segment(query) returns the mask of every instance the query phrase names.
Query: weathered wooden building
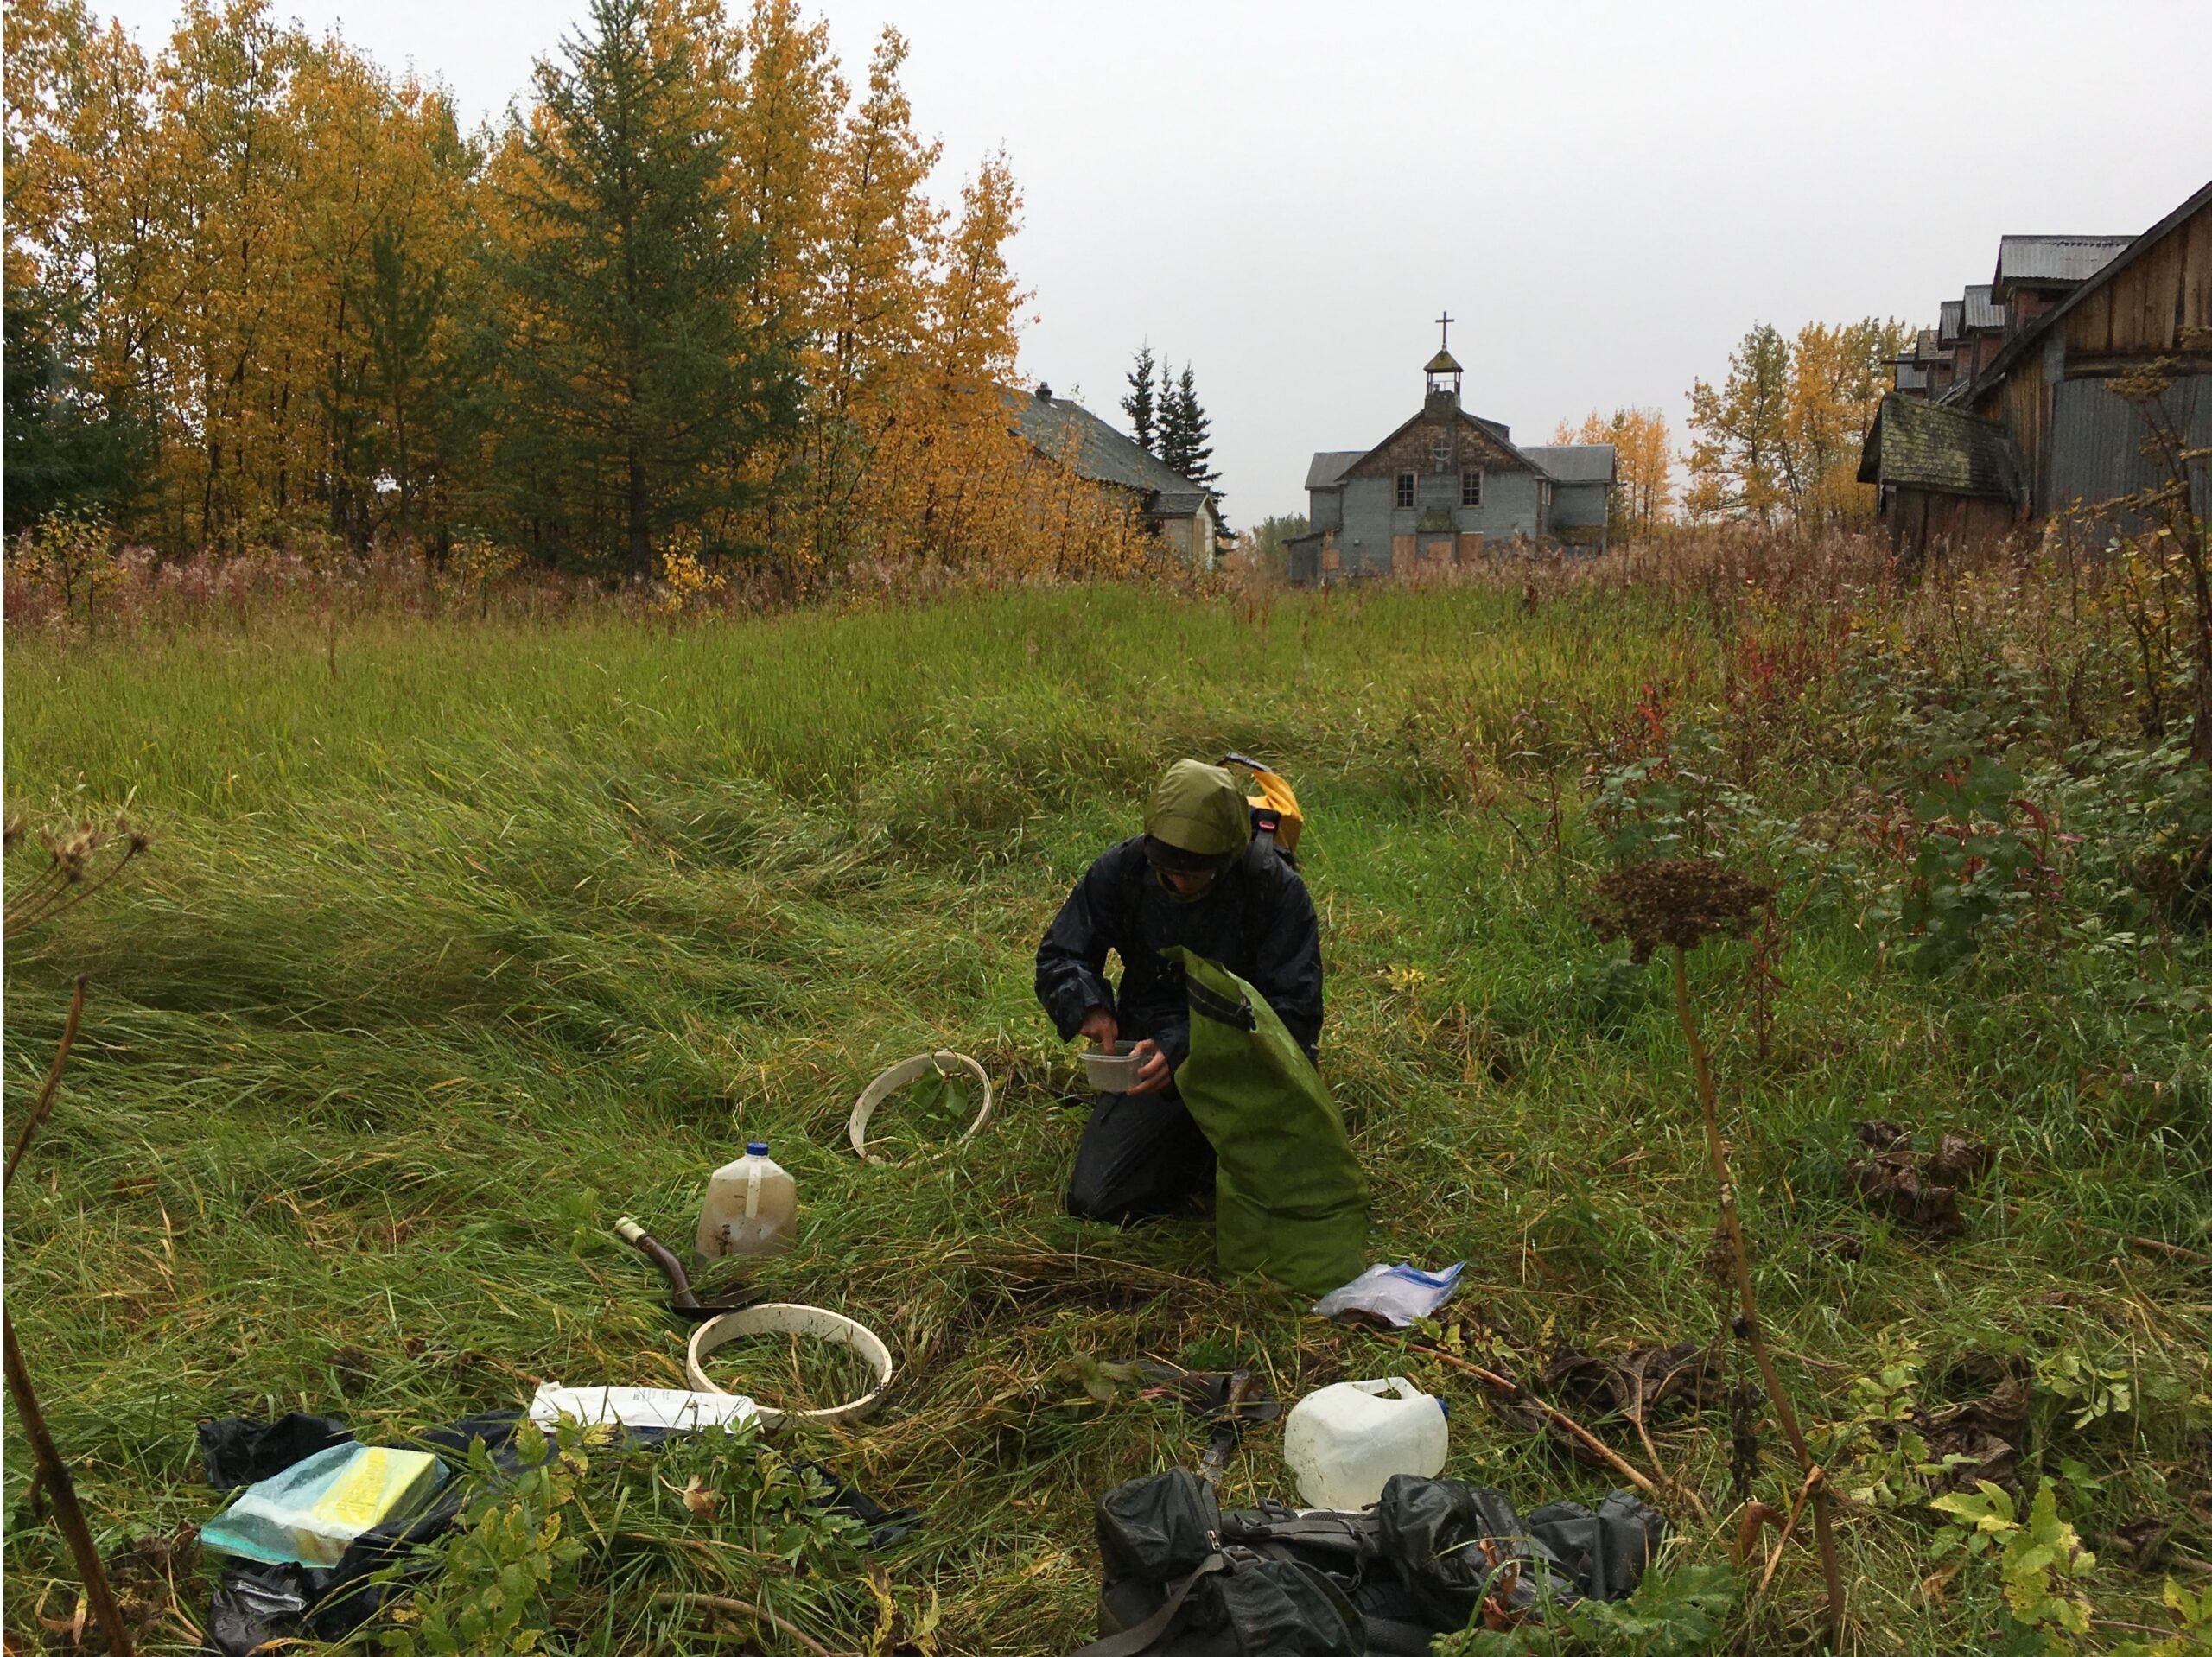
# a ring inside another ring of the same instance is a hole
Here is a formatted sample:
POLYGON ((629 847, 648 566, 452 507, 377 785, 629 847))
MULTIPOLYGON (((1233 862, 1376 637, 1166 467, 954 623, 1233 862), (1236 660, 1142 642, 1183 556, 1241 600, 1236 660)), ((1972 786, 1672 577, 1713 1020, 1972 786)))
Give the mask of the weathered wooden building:
POLYGON ((2017 524, 2026 499, 2018 451, 1999 423, 1963 409, 1908 395, 1886 397, 1866 440, 1859 477, 1882 485, 1882 513, 1898 555, 1916 563, 1926 549, 1940 544, 1955 545, 2007 532, 2017 524))
MULTIPOLYGON (((1943 320, 1897 361, 1896 389, 1883 403, 1864 449, 1859 479, 1879 486, 1881 510, 1899 551, 1916 554, 1938 538, 1961 542, 2069 511, 2115 517, 2113 504, 2163 480, 2160 461, 2145 454, 2145 411, 2113 391, 2115 378, 2157 360, 2168 364, 2171 384, 2160 408, 2189 448, 2212 448, 2212 182, 2141 236, 2005 236, 1992 282, 1944 306, 1943 320)), ((2191 473, 2201 511, 2212 511, 2212 468, 2199 461, 2191 473)))
POLYGON ((1287 543, 1288 568, 1294 582, 1332 581, 1345 576, 1399 573, 1472 561, 1500 544, 1554 543, 1601 550, 1605 544, 1617 467, 1612 445, 1515 446, 1505 424, 1469 414, 1462 408, 1462 370, 1446 346, 1426 365, 1422 409, 1370 449, 1315 453, 1308 469, 1309 534, 1287 543))
POLYGON ((1049 385, 1040 384, 1033 391, 1009 390, 1004 394, 1018 434, 1042 456, 1122 495, 1173 554, 1202 570, 1217 565, 1222 531, 1218 494, 1189 479, 1135 441, 1069 398, 1052 397, 1049 385))

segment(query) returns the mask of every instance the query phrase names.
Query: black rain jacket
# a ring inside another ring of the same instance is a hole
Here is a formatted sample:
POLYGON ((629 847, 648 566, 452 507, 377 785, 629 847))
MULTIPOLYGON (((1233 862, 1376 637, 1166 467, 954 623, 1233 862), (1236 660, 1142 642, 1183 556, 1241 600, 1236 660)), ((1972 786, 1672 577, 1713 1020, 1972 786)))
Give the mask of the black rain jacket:
POLYGON ((1164 886, 1145 855, 1142 835, 1108 848, 1079 880, 1045 936, 1037 955, 1035 992, 1065 1040, 1075 1038, 1090 1007, 1111 1007, 1124 1040, 1153 1038, 1179 1071, 1189 1051, 1189 1019, 1182 968, 1160 953, 1179 944, 1226 967, 1257 989, 1310 1057, 1316 1056, 1323 1014, 1322 972, 1315 912, 1300 876, 1273 845, 1258 841, 1196 902, 1181 902, 1164 886), (1117 993, 1105 977, 1108 951, 1119 955, 1123 968, 1117 993))

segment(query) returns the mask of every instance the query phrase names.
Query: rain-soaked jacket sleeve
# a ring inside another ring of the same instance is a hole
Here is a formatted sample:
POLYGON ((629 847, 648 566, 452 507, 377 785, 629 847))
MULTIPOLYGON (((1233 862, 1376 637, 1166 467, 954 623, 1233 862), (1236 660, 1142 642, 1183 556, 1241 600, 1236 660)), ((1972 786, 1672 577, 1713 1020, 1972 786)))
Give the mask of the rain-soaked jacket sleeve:
POLYGON ((1322 969, 1316 913, 1301 879, 1286 868, 1280 873, 1281 888, 1269 896, 1264 925, 1260 929, 1249 981, 1262 994, 1309 1057, 1316 1057, 1323 1018, 1322 969))
POLYGON ((1048 929, 1037 951, 1035 994, 1065 1041, 1077 1037, 1085 1014, 1094 1007, 1113 1008, 1116 1000, 1103 972, 1109 945, 1105 930, 1112 899, 1112 878, 1107 868, 1109 858, 1101 857, 1078 881, 1048 929))

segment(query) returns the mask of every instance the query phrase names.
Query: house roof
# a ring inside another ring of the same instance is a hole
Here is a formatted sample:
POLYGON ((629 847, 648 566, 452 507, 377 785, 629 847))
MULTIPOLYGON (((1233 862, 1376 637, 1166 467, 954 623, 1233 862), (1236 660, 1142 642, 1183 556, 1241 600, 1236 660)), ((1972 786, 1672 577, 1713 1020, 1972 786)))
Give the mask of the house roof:
POLYGON ((1313 455, 1304 486, 1309 490, 1335 486, 1340 483, 1344 473, 1370 451, 1345 451, 1318 452, 1313 455))
POLYGON ((2001 328, 2005 321, 2005 308, 1993 301, 1992 286, 1988 284, 1967 286, 1962 294, 1962 327, 1968 332, 2001 328))
POLYGON ((1195 516, 1214 498, 1211 492, 1186 481, 1182 489, 1160 491, 1154 498, 1147 510, 1154 517, 1180 517, 1195 516))
POLYGON ((1858 480, 1966 496, 2002 498, 2017 505, 2026 500, 2022 467, 2012 440, 2000 424, 1963 409, 1891 393, 1885 397, 1863 448, 1858 480))
POLYGON ((1923 328, 1918 331, 1915 356, 1916 360, 1923 365, 1950 361, 1952 355, 1951 350, 1940 345, 1938 329, 1923 328))
POLYGON ((1994 280, 1997 286, 2011 283, 2079 283, 2093 277, 2137 238, 2132 236, 2007 235, 2001 237, 1994 280))
POLYGON ((1941 302, 1939 308, 1938 340, 1948 346, 1959 338, 1962 327, 1963 300, 1952 300, 1941 302))
POLYGON ((1196 512, 1197 500, 1212 498, 1211 493, 1073 401, 1009 388, 1003 392, 1020 435, 1041 454, 1055 460, 1068 460, 1081 477, 1143 492, 1148 498, 1192 496, 1194 503, 1174 516, 1196 512))
POLYGON ((2059 303, 2008 340, 1974 382, 1977 391, 1995 385, 2031 350, 2040 351, 2044 336, 2103 287, 2199 212, 2212 205, 2212 181, 2209 181, 2168 215, 2101 264, 2088 279, 2083 280, 2059 303))
POLYGON ((1519 452, 1535 462, 1556 481, 1566 483, 1612 482, 1617 475, 1617 447, 1609 443, 1523 447, 1519 452))
POLYGON ((1896 390, 1924 390, 1928 386, 1929 376, 1926 368, 1908 356, 1898 359, 1896 364, 1896 390))

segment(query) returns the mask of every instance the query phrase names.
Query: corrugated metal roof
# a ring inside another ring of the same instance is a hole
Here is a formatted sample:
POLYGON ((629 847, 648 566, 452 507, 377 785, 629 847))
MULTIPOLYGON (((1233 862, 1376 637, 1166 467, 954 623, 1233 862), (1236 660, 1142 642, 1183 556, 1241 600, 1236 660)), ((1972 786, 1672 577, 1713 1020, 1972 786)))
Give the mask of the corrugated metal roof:
POLYGON ((1370 451, 1317 452, 1313 456, 1304 486, 1308 489, 1332 487, 1340 483, 1344 473, 1370 451))
POLYGON ((1858 480, 1974 497, 2002 498, 2017 505, 2024 503, 2024 475, 2016 448, 2000 424, 1961 409, 1893 393, 1885 397, 1863 448, 1858 480))
POLYGON ((2040 352, 2048 333, 2135 261, 2212 204, 2212 181, 2209 181, 2158 223, 2128 243, 2125 250, 2103 263, 2094 276, 2075 285, 2058 306, 2030 321, 2010 338, 1977 379, 1977 389, 1985 390, 2002 381, 2032 352, 2040 352))
POLYGON ((1929 385, 1929 375, 1925 367, 1908 359, 1900 359, 1896 365, 1896 389, 1902 390, 1924 390, 1929 385))
POLYGON ((1617 473, 1617 447, 1608 444, 1579 444, 1572 445, 1523 447, 1518 451, 1541 468, 1558 482, 1612 482, 1617 473))
POLYGON ((1952 355, 1950 350, 1940 345, 1937 329, 1924 328, 1918 331, 1915 358, 1922 365, 1950 362, 1952 355))
POLYGON ((1954 344, 1960 337, 1962 321, 1963 300, 1942 301, 1939 308, 1938 340, 1946 346, 1954 344))
POLYGON ((1003 393, 1020 435, 1039 452, 1055 460, 1069 459, 1080 476, 1151 494, 1186 492, 1196 487, 1192 481, 1125 435, 1071 400, 1042 397, 1028 391, 1008 390, 1003 393))
POLYGON ((1967 286, 1963 291, 1962 301, 1963 310, 1962 327, 1967 332, 2002 328, 2005 321, 2005 307, 1994 302, 1991 284, 1967 286))
POLYGON ((1999 286, 2009 283, 2076 283, 2089 280, 2137 238, 2133 236, 2009 235, 2001 237, 1994 281, 1999 286))

